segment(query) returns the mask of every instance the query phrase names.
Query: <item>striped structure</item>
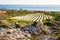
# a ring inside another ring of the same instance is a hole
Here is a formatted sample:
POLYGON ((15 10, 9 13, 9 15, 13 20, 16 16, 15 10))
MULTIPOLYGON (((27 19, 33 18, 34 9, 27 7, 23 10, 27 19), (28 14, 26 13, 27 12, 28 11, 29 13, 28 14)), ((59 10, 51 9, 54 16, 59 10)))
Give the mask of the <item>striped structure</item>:
POLYGON ((36 21, 36 22, 44 20, 53 18, 53 17, 48 15, 40 14, 36 13, 38 14, 29 14, 25 16, 19 16, 11 18, 12 19, 22 20, 31 21, 36 21))

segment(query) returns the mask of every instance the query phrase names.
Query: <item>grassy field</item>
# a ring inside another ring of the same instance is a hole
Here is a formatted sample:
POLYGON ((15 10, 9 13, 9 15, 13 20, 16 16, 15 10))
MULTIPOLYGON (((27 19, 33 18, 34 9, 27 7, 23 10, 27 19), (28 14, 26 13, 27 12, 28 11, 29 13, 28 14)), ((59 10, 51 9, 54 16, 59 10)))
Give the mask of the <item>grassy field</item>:
MULTIPOLYGON (((10 19, 10 18, 18 16, 25 16, 29 14, 34 14, 38 13, 48 15, 50 15, 54 17, 54 20, 60 22, 60 12, 51 12, 39 11, 33 11, 21 10, 16 11, 18 10, 5 10, 8 12, 5 14, 1 14, 0 16, 0 20, 6 20, 12 22, 10 23, 18 22, 18 21, 14 20, 15 21, 11 20, 10 19)), ((28 23, 30 21, 26 22, 28 21, 20 21, 19 22, 24 23, 28 23)), ((44 20, 43 22, 45 22, 44 20)))

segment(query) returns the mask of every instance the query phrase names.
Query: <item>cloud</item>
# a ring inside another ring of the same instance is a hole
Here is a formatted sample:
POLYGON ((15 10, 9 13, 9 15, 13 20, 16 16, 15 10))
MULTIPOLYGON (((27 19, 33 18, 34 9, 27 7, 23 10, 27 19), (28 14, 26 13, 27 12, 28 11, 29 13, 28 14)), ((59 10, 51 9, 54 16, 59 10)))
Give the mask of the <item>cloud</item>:
POLYGON ((19 5, 60 5, 60 0, 0 0, 0 4, 4 4, 2 5, 6 4, 19 5))

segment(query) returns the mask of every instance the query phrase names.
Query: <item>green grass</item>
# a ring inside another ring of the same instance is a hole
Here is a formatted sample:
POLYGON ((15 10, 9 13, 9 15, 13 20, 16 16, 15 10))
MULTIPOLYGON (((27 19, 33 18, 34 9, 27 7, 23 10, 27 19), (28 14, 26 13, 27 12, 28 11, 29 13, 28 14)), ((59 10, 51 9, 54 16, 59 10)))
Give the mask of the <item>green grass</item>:
POLYGON ((14 24, 15 23, 19 23, 19 25, 24 26, 29 25, 35 23, 33 21, 29 21, 23 20, 9 20, 9 22, 14 24))

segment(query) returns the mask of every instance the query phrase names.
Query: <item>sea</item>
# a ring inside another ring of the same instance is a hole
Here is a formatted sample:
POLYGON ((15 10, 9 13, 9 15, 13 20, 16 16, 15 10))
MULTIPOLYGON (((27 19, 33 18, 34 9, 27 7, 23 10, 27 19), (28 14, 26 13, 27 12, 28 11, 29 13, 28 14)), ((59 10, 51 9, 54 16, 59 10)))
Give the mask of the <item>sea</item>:
POLYGON ((60 5, 0 5, 0 9, 3 9, 1 8, 5 9, 4 8, 9 9, 20 10, 18 9, 29 10, 34 10, 47 11, 60 11, 60 5))

